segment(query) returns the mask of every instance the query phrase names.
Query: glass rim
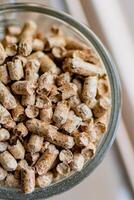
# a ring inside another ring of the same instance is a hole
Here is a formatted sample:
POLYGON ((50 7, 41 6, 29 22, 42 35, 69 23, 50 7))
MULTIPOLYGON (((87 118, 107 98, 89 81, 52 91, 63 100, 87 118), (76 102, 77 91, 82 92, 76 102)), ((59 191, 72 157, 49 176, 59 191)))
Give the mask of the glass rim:
POLYGON ((81 172, 76 172, 64 179, 58 182, 51 185, 44 189, 37 189, 32 193, 28 195, 22 194, 19 190, 15 188, 11 188, 1 187, 0 190, 0 194, 1 198, 12 199, 25 199, 36 199, 47 198, 54 195, 65 191, 70 189, 82 181, 86 177, 99 165, 108 149, 110 148, 114 141, 119 120, 121 103, 121 98, 120 81, 118 73, 114 63, 111 57, 106 49, 100 40, 95 34, 92 30, 85 25, 77 21, 72 17, 64 12, 60 12, 45 5, 36 3, 11 3, 0 5, 0 14, 7 12, 16 12, 21 11, 41 13, 58 19, 67 23, 80 32, 87 39, 88 39, 95 48, 103 62, 108 75, 109 80, 111 89, 112 105, 109 124, 107 133, 105 134, 104 138, 99 146, 95 155, 92 159, 87 162, 81 172))

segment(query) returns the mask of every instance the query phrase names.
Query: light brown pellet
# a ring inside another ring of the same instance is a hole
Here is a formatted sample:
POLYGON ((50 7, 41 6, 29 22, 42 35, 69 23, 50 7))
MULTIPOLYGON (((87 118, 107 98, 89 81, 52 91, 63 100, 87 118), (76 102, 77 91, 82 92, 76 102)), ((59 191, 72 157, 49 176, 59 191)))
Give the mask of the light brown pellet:
POLYGON ((63 149, 63 151, 62 149, 59 155, 60 162, 61 160, 64 164, 65 163, 69 164, 73 159, 73 154, 70 150, 66 149, 68 150, 63 149))
POLYGON ((10 145, 9 144, 8 149, 12 155, 13 155, 15 159, 24 159, 25 154, 25 150, 23 146, 19 140, 18 139, 15 145, 10 145))
POLYGON ((77 131, 73 134, 75 142, 77 146, 82 147, 88 146, 90 142, 90 138, 88 133, 84 132, 77 132, 77 131))
POLYGON ((0 141, 5 142, 3 141, 7 141, 10 137, 10 135, 9 131, 3 128, 0 128, 0 141))
POLYGON ((63 163, 59 163, 56 168, 57 172, 63 176, 68 176, 70 172, 70 168, 68 164, 63 163))
POLYGON ((25 113, 28 118, 36 118, 37 117, 39 113, 39 109, 33 105, 28 105, 26 109, 25 108, 25 113))
POLYGON ((38 176, 36 179, 36 183, 37 187, 44 188, 45 188, 51 184, 53 180, 53 173, 49 172, 43 175, 38 176))
POLYGON ((0 153, 6 151, 8 146, 8 143, 6 142, 0 142, 0 153))
POLYGON ((28 166, 29 167, 26 167, 22 169, 21 170, 21 183, 22 189, 24 193, 28 194, 34 191, 35 185, 35 172, 32 168, 28 166))
POLYGON ((17 81, 14 83, 13 83, 11 87, 14 93, 20 95, 31 95, 33 92, 33 88, 34 88, 33 84, 29 81, 21 80, 23 81, 17 81))
POLYGON ((14 44, 10 43, 12 44, 7 44, 5 48, 5 49, 7 56, 15 56, 17 53, 18 46, 15 44, 14 44))
POLYGON ((44 72, 46 73, 42 74, 38 80, 38 90, 42 91, 42 90, 46 92, 46 94, 50 92, 54 83, 54 78, 53 74, 49 72, 44 72))
POLYGON ((7 64, 10 77, 11 80, 18 80, 22 79, 24 75, 23 68, 21 60, 17 59, 15 59, 14 62, 8 62, 7 64))
POLYGON ((0 123, 2 124, 6 124, 11 120, 12 120, 11 116, 8 110, 0 104, 0 123))
POLYGON ((53 116, 53 120, 56 124, 57 127, 59 127, 65 123, 68 117, 69 107, 69 106, 66 101, 61 101, 60 103, 59 101, 55 109, 53 116))
POLYGON ((62 129, 64 129, 67 133, 71 134, 73 131, 79 127, 82 121, 83 120, 79 117, 75 115, 73 111, 70 111, 68 117, 68 118, 65 124, 63 124, 62 129))
POLYGON ((17 167, 14 173, 15 178, 19 179, 21 176, 21 170, 24 168, 28 167, 28 164, 26 160, 24 159, 20 160, 17 164, 17 167))
POLYGON ((48 44, 47 45, 50 49, 54 47, 64 47, 66 45, 66 41, 64 37, 58 34, 53 34, 55 35, 50 36, 47 38, 47 42, 48 44))
POLYGON ((34 83, 36 83, 39 77, 38 71, 39 71, 40 64, 38 60, 32 59, 34 60, 28 60, 28 61, 25 67, 25 80, 30 81, 34 83))
POLYGON ((14 36, 18 35, 17 36, 21 33, 21 27, 15 25, 11 25, 7 27, 6 28, 7 33, 11 35, 16 35, 14 36))
POLYGON ((41 66, 39 67, 41 67, 41 71, 45 73, 46 72, 50 72, 54 74, 58 74, 59 72, 59 70, 57 66, 56 65, 48 55, 44 55, 44 56, 40 58, 40 62, 41 66))
POLYGON ((69 105, 72 110, 75 110, 76 109, 76 105, 77 107, 81 102, 79 96, 73 96, 69 98, 68 101, 69 105))
POLYGON ((50 108, 52 106, 51 103, 50 99, 45 95, 41 96, 41 94, 36 97, 36 101, 35 106, 40 109, 45 108, 50 108))
POLYGON ((40 151, 43 144, 43 142, 44 138, 38 135, 36 135, 32 134, 27 145, 27 151, 33 153, 39 152, 40 151))
POLYGON ((40 175, 46 174, 51 168, 53 165, 53 164, 55 161, 59 153, 59 151, 54 147, 56 146, 52 146, 52 147, 47 149, 37 162, 35 166, 37 173, 40 175))
POLYGON ((70 83, 67 82, 63 84, 59 89, 62 93, 62 99, 64 100, 68 99, 73 96, 77 95, 77 86, 73 83, 70 82, 70 83))
POLYGON ((99 99, 98 103, 93 107, 93 112, 94 116, 98 118, 104 115, 106 112, 111 106, 111 100, 109 98, 105 97, 100 99, 99 99))
POLYGON ((8 73, 6 64, 4 64, 0 66, 0 81, 6 85, 10 82, 10 79, 8 73))
POLYGON ((58 60, 60 60, 64 58, 66 54, 66 49, 63 47, 56 47, 56 46, 52 48, 52 53, 54 57, 58 60))
POLYGON ((65 72, 67 73, 63 73, 58 76, 56 82, 58 86, 61 86, 67 82, 69 83, 71 79, 71 77, 69 73, 70 72, 65 72))
POLYGON ((41 58, 44 57, 44 53, 42 51, 39 51, 35 52, 31 54, 27 57, 29 59, 27 60, 32 60, 33 59, 38 60, 41 64, 41 58))
POLYGON ((52 107, 48 107, 48 108, 41 109, 39 115, 41 121, 44 121, 50 123, 52 121, 53 111, 52 107))
POLYGON ((110 91, 108 80, 105 78, 100 78, 98 81, 98 85, 97 90, 98 88, 98 94, 102 97, 110 95, 109 94, 109 89, 110 91))
POLYGON ((13 133, 18 135, 19 137, 23 137, 27 136, 28 132, 27 128, 26 127, 23 123, 19 123, 14 127, 13 132, 13 133))
POLYGON ((104 73, 103 69, 99 66, 97 66, 91 63, 83 61, 84 60, 78 57, 74 57, 76 58, 68 58, 65 60, 64 67, 63 65, 64 70, 68 70, 67 69, 71 72, 77 74, 85 76, 98 75, 98 74, 103 75, 104 73))
POLYGON ((91 110, 86 104, 82 103, 76 107, 75 111, 77 115, 81 117, 84 121, 87 120, 91 119, 92 115, 92 111, 91 110))
POLYGON ((15 159, 8 151, 4 151, 4 152, 0 154, 0 163, 5 170, 10 171, 14 171, 16 169, 17 165, 17 163, 15 159))
POLYGON ((82 97, 84 102, 86 103, 87 102, 91 102, 93 98, 94 99, 96 97, 97 91, 97 78, 96 76, 93 76, 85 78, 83 89, 82 97))
POLYGON ((3 127, 10 131, 14 128, 16 124, 15 121, 14 122, 12 118, 8 120, 7 119, 7 123, 5 123, 4 122, 3 127))
POLYGON ((7 171, 5 170, 0 166, 0 181, 4 180, 5 179, 7 175, 7 171))
POLYGON ((86 160, 90 159, 91 158, 95 155, 96 149, 96 147, 94 143, 90 142, 89 145, 81 150, 81 153, 86 160))
POLYGON ((71 166, 73 170, 77 171, 81 171, 84 165, 84 161, 85 161, 84 157, 79 153, 75 153, 73 157, 73 161, 71 162, 71 166))
POLYGON ((79 41, 72 37, 68 36, 67 38, 66 36, 66 48, 69 50, 79 50, 88 49, 89 47, 85 44, 79 41))
POLYGON ((15 108, 17 104, 16 105, 16 101, 14 97, 5 85, 0 81, 0 101, 5 108, 10 110, 11 109, 15 108))
POLYGON ((33 37, 36 32, 37 26, 34 21, 27 21, 24 26, 20 36, 19 49, 19 54, 23 56, 27 56, 31 54, 30 53, 32 52, 32 45, 33 37))

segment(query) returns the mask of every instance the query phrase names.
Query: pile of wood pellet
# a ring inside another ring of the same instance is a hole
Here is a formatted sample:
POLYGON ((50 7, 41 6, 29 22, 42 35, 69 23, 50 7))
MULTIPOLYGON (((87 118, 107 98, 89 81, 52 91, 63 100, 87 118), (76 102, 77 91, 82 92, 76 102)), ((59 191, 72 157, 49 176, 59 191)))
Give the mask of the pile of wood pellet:
POLYGON ((35 187, 45 188, 53 182, 57 181, 64 176, 69 176, 70 173, 81 170, 87 160, 91 159, 95 154, 98 143, 100 139, 107 129, 111 104, 110 89, 107 74, 101 61, 91 46, 87 46, 83 43, 65 34, 59 26, 53 25, 47 33, 39 32, 35 21, 27 21, 22 27, 11 25, 5 28, 5 34, 0 43, 0 183, 8 187, 21 187, 24 193, 30 193, 34 191, 35 187))

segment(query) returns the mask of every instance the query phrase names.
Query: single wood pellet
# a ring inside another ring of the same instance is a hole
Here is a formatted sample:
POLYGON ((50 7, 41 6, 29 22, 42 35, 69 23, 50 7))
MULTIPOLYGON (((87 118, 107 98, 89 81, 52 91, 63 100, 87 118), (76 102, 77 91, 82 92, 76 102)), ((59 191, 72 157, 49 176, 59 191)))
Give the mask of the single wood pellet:
POLYGON ((5 35, 0 42, 0 185, 3 186, 21 188, 23 192, 27 194, 33 192, 36 187, 45 188, 64 177, 68 177, 72 172, 81 171, 86 161, 88 161, 95 155, 97 147, 102 135, 107 132, 111 107, 111 97, 108 77, 100 59, 92 47, 80 42, 75 38, 69 36, 60 26, 52 25, 51 29, 41 33, 34 21, 28 20, 22 27, 17 25, 9 25, 5 27, 5 35))

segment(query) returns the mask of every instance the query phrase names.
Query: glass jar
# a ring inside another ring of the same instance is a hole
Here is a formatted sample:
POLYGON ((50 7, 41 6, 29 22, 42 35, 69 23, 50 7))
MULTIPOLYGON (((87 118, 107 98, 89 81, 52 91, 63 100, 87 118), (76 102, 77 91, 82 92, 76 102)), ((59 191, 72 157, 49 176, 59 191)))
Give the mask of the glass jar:
POLYGON ((22 193, 20 189, 12 188, 0 187, 0 195, 1 199, 5 199, 24 200, 29 199, 27 200, 32 200, 44 198, 44 199, 51 196, 65 191, 71 188, 80 182, 94 170, 99 164, 102 160, 105 154, 112 144, 115 138, 115 135, 119 119, 121 101, 120 88, 120 83, 117 71, 113 62, 107 51, 103 45, 94 33, 86 26, 80 23, 75 20, 70 16, 64 13, 60 12, 54 10, 39 4, 17 3, 12 4, 4 4, 0 6, 0 38, 3 34, 4 26, 8 24, 22 24, 28 19, 32 19, 36 21, 41 31, 47 30, 53 24, 58 24, 62 26, 65 32, 87 44, 92 45, 95 50, 100 57, 106 69, 109 78, 111 90, 112 104, 110 119, 108 128, 107 132, 103 137, 98 147, 95 155, 92 159, 87 162, 81 172, 77 172, 73 174, 68 177, 63 179, 56 183, 54 183, 48 187, 44 189, 37 189, 31 194, 26 195, 22 193))

